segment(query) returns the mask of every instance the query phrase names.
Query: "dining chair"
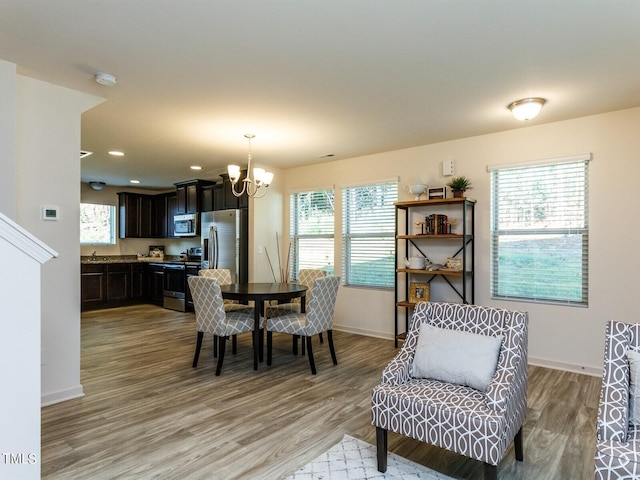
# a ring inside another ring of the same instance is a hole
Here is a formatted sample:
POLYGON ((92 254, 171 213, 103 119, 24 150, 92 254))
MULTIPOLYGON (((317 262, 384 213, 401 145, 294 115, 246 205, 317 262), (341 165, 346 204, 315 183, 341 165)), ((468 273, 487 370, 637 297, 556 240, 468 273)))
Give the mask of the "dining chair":
POLYGON ((188 282, 194 302, 197 332, 197 342, 192 367, 196 368, 201 349, 204 333, 211 333, 217 338, 218 350, 218 358, 215 376, 220 375, 225 353, 226 340, 231 336, 246 332, 252 332, 254 328, 254 317, 253 308, 249 307, 241 310, 233 310, 225 312, 220 286, 215 279, 204 276, 190 276, 188 282))
POLYGON ((316 375, 316 370, 312 347, 312 336, 326 331, 333 364, 338 365, 332 335, 333 317, 340 277, 334 276, 315 279, 313 286, 313 295, 309 303, 306 313, 297 312, 293 311, 273 318, 267 323, 267 365, 271 365, 272 355, 272 332, 278 332, 305 337, 309 362, 312 374, 316 375))
MULTIPOLYGON (((228 269, 201 269, 197 272, 199 276, 203 276, 209 278, 213 278, 217 281, 219 285, 224 285, 233 283, 230 270, 228 269)), ((223 304, 225 312, 236 311, 241 311, 250 313, 254 311, 252 308, 246 305, 241 304, 237 301, 228 299, 223 299, 223 304)), ((234 355, 237 351, 237 339, 236 335, 232 335, 232 352, 234 355)), ((218 353, 218 343, 217 338, 214 334, 214 357, 216 357, 218 353)))
MULTIPOLYGON (((314 281, 318 278, 322 278, 326 276, 326 271, 319 269, 300 269, 296 283, 304 285, 308 287, 305 297, 305 304, 308 305, 311 299, 314 281)), ((265 317, 267 321, 272 318, 288 313, 301 311, 301 298, 294 298, 288 303, 272 305, 267 307, 265 313, 265 317)), ((293 352, 296 356, 298 352, 298 336, 293 335, 293 352)), ((323 343, 322 331, 319 335, 320 342, 323 343)), ((304 343, 302 345, 302 353, 305 354, 304 343)))

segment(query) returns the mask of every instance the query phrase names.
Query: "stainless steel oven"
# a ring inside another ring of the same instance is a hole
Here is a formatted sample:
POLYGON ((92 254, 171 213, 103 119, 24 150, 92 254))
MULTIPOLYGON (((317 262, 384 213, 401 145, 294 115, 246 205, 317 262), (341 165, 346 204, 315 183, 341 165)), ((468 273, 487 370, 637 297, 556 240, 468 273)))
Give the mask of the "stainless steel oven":
POLYGON ((186 287, 185 264, 164 264, 164 280, 163 303, 164 308, 175 310, 183 312, 186 311, 185 295, 186 287))

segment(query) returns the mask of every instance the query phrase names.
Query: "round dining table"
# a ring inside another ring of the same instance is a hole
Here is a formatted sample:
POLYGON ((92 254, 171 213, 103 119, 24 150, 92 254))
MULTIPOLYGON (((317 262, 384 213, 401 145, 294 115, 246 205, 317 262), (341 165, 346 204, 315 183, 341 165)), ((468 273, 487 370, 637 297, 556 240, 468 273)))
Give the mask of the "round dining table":
POLYGON ((305 312, 305 298, 308 286, 294 283, 237 283, 231 284, 220 285, 221 292, 224 299, 236 300, 246 305, 249 301, 255 302, 254 307, 254 329, 253 334, 254 356, 254 370, 258 370, 258 362, 263 360, 263 344, 260 326, 260 318, 264 311, 264 303, 267 301, 287 302, 294 298, 300 298, 300 302, 301 312, 305 312))

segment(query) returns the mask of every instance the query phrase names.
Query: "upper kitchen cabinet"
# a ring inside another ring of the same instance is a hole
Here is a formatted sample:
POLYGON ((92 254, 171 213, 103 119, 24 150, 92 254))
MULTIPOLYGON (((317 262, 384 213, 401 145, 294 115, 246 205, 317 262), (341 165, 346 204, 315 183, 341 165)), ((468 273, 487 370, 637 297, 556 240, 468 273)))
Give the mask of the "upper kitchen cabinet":
POLYGON ((204 211, 202 207, 202 189, 207 186, 214 185, 214 182, 203 180, 192 180, 190 181, 176 183, 177 214, 198 213, 204 211))
POLYGON ((142 195, 133 193, 123 192, 118 193, 119 201, 119 238, 141 238, 141 227, 140 223, 141 213, 141 199, 142 195))
MULTIPOLYGON (((232 184, 228 174, 220 174, 223 180, 222 184, 221 201, 219 205, 215 205, 215 210, 233 209, 242 208, 247 208, 249 204, 248 200, 248 196, 246 192, 239 197, 235 196, 232 189, 232 184)), ((241 176, 236 186, 236 190, 241 190, 243 185, 243 179, 246 178, 246 170, 241 170, 241 176)))
POLYGON ((154 195, 149 195, 126 192, 118 192, 119 202, 119 238, 160 238, 169 236, 168 208, 168 195, 164 194, 154 195))

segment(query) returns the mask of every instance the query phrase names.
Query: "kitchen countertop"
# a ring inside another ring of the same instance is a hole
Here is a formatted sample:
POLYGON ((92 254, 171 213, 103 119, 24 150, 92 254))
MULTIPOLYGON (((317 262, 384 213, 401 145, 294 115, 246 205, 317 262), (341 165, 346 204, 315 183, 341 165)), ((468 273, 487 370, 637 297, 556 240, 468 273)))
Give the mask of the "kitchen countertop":
POLYGON ((138 257, 135 255, 96 255, 95 260, 90 256, 81 256, 81 264, 90 264, 139 263, 168 264, 183 264, 186 266, 200 266, 202 262, 198 261, 181 260, 179 256, 175 256, 165 255, 164 258, 144 257, 138 257))

